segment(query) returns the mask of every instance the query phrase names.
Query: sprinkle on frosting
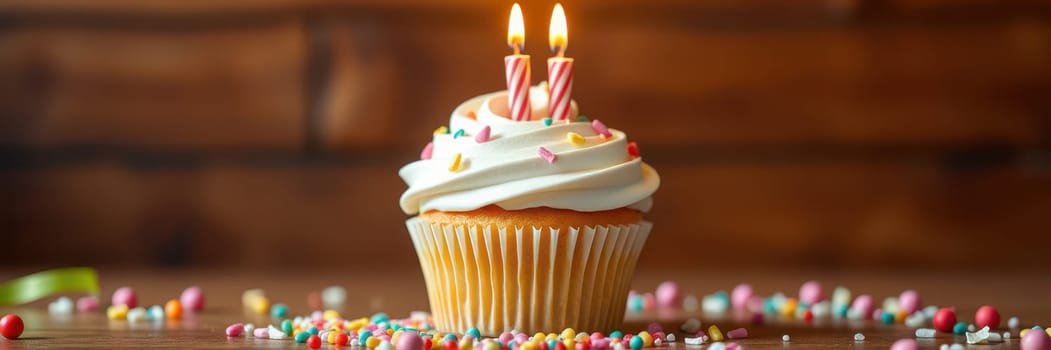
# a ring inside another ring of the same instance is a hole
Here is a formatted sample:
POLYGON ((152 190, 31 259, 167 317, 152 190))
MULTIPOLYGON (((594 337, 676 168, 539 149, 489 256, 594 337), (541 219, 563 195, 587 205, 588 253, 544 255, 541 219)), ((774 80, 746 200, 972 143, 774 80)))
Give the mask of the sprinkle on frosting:
POLYGON ((429 142, 423 149, 421 152, 420 156, 421 160, 428 160, 432 158, 434 146, 433 142, 429 142))
POLYGON ((631 155, 633 158, 637 158, 641 156, 640 151, 638 146, 635 141, 634 143, 633 141, 628 143, 627 148, 629 155, 631 155))
POLYGON ((475 120, 477 119, 477 115, 475 111, 469 111, 465 114, 467 118, 475 120))
POLYGON ((578 122, 587 122, 589 121, 588 117, 582 115, 578 117, 578 122))
POLYGON ((489 141, 491 132, 491 130, 490 126, 486 125, 481 129, 479 131, 475 137, 475 141, 478 143, 483 143, 489 141))
POLYGON ((549 163, 553 163, 558 160, 557 159, 557 155, 556 155, 546 148, 542 146, 538 148, 538 152, 539 156, 549 163))
POLYGON ((448 128, 446 126, 442 126, 434 130, 433 134, 435 135, 448 134, 449 132, 448 128))
POLYGON ((458 172, 463 169, 462 168, 462 154, 457 152, 454 156, 452 161, 449 167, 449 171, 452 172, 458 172))
POLYGON ((453 135, 453 139, 456 139, 464 135, 465 131, 464 129, 458 129, 453 135))
POLYGON ((581 135, 575 132, 568 132, 567 134, 567 138, 572 144, 577 145, 582 145, 585 143, 586 139, 581 135))
POLYGON ((606 125, 596 118, 591 124, 594 131, 599 134, 606 138, 613 137, 606 125))
POLYGON ((450 211, 468 211, 494 204, 506 210, 546 207, 588 212, 625 208, 646 212, 652 207, 652 194, 659 186, 659 176, 654 169, 630 154, 627 137, 622 131, 611 129, 593 119, 581 122, 574 103, 566 123, 544 120, 547 115, 546 95, 537 88, 530 121, 512 121, 507 118, 506 92, 497 92, 471 98, 454 109, 448 124, 433 137, 430 158, 412 162, 398 172, 409 186, 400 199, 400 205, 404 212, 410 215, 431 210, 450 211), (576 145, 570 132, 579 135, 585 142, 576 145), (462 128, 464 137, 450 138, 462 128), (551 166, 538 166, 538 157, 551 166))

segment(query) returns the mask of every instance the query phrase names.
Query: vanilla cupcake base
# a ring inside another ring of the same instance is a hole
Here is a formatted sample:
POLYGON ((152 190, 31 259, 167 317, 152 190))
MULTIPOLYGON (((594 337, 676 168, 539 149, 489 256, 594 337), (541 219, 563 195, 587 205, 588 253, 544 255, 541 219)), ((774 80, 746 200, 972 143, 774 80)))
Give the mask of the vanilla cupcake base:
POLYGON ((462 333, 475 326, 485 335, 494 336, 506 331, 516 330, 530 334, 537 332, 557 332, 570 327, 578 330, 607 332, 618 328, 623 320, 626 298, 637 260, 652 227, 651 223, 644 221, 637 224, 570 228, 566 233, 556 229, 523 228, 486 226, 465 222, 457 224, 434 224, 416 216, 406 222, 424 274, 435 325, 439 331, 462 333))

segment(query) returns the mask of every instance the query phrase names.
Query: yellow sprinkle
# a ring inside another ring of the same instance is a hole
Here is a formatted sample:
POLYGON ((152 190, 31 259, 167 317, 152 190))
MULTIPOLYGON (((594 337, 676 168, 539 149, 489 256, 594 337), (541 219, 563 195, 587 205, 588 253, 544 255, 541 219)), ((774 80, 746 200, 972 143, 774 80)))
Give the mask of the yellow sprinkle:
POLYGON ((638 336, 642 339, 644 344, 643 346, 645 347, 649 347, 653 346, 653 342, 654 340, 651 334, 646 331, 642 331, 637 334, 637 336, 638 336))
POLYGON ((565 338, 563 341, 564 346, 565 344, 566 349, 575 349, 575 345, 576 343, 574 339, 572 338, 565 338))
POLYGON ((340 314, 337 311, 333 310, 328 310, 324 311, 323 316, 322 318, 327 321, 335 319, 340 318, 340 314))
POLYGON ((473 341, 464 339, 461 339, 461 341, 459 345, 459 349, 462 350, 469 350, 473 349, 473 341))
POLYGON ((577 133, 573 132, 567 132, 567 137, 572 144, 577 145, 581 145, 585 143, 586 139, 581 135, 577 133))
POLYGON ((794 298, 787 298, 784 302, 782 311, 783 315, 787 316, 791 316, 795 314, 795 311, 798 305, 798 301, 794 298))
POLYGON ((107 317, 112 320, 125 320, 127 317, 128 307, 122 304, 120 305, 114 305, 107 308, 107 317))
POLYGON ((327 338, 327 343, 330 344, 335 344, 336 342, 336 340, 337 332, 329 332, 327 338))
POLYGON ((550 333, 545 337, 547 341, 553 340, 557 340, 559 336, 553 333, 550 333))
POLYGON ((521 349, 522 350, 537 350, 538 346, 536 342, 532 341, 528 341, 524 343, 523 342, 521 349))
POLYGON ((708 331, 711 341, 716 342, 722 341, 724 339, 723 335, 721 331, 716 325, 713 325, 709 327, 708 331))
POLYGON ((370 349, 376 348, 380 343, 380 339, 377 337, 369 337, 366 341, 366 347, 370 349))
POLYGON ((434 130, 433 134, 436 135, 444 134, 448 134, 448 129, 446 126, 442 126, 434 130))
POLYGON ((251 308, 256 314, 264 315, 268 313, 270 305, 269 299, 264 296, 259 296, 254 299, 251 303, 251 308))
POLYGON ((462 154, 457 152, 454 156, 452 163, 450 164, 449 171, 452 172, 458 172, 461 170, 462 166, 462 154))

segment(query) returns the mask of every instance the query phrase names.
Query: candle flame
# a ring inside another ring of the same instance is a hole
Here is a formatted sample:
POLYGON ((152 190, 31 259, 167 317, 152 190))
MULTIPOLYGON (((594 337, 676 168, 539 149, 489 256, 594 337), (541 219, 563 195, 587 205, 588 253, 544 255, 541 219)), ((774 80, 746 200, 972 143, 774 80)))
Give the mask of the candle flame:
POLYGON ((568 44, 568 32, 565 13, 561 3, 556 3, 552 13, 549 29, 549 44, 552 51, 557 52, 560 57, 563 54, 568 44))
POLYGON ((518 3, 514 3, 512 7, 509 20, 507 40, 508 40, 508 45, 514 49, 516 53, 524 47, 524 23, 522 11, 520 6, 518 3))

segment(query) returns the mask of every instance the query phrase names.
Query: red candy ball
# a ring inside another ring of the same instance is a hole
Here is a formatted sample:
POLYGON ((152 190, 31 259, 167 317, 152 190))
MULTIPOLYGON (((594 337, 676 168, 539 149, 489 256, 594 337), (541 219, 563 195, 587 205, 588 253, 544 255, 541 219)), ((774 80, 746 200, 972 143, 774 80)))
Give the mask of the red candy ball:
POLYGON ((306 343, 309 348, 314 349, 318 349, 321 347, 322 343, 320 337, 316 335, 311 335, 308 339, 306 343))
POLYGON ((21 318, 14 314, 9 314, 0 318, 0 335, 8 339, 16 339, 21 335, 24 329, 24 324, 21 318))
POLYGON ((982 328, 986 326, 990 327, 992 329, 997 329, 1000 324, 1000 314, 994 307, 986 305, 979 308, 976 313, 975 318, 975 323, 978 328, 982 328))
POLYGON ((957 321, 957 319, 954 310, 949 308, 941 308, 935 315, 932 321, 934 328, 942 332, 952 332, 953 328, 957 321))

